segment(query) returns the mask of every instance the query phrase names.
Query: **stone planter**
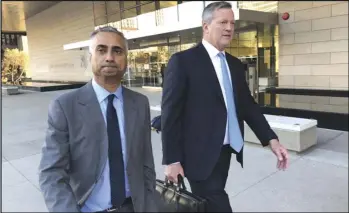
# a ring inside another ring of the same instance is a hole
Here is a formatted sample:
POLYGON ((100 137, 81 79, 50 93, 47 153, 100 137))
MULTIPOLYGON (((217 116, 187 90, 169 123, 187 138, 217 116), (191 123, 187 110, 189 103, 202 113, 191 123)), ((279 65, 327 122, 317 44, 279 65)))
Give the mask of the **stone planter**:
POLYGON ((16 86, 2 86, 2 95, 14 95, 19 94, 19 88, 16 86))

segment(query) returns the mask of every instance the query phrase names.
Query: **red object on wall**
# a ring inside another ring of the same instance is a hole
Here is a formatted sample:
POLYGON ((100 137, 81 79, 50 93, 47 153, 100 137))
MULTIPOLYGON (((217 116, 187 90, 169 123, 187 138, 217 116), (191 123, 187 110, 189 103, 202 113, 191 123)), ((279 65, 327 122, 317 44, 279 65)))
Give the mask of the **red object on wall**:
POLYGON ((290 13, 286 12, 282 15, 282 19, 284 20, 288 20, 290 15, 288 14, 290 13))

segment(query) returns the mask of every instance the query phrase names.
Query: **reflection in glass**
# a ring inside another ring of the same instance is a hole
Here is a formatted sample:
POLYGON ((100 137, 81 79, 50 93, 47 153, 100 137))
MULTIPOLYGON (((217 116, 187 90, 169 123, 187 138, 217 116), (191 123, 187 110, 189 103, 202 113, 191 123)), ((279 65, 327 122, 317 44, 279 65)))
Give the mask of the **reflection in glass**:
POLYGON ((275 63, 277 55, 276 56, 275 39, 275 25, 259 24, 257 26, 257 31, 258 53, 258 69, 259 85, 262 85, 264 87, 276 86, 277 84, 276 67, 275 63))
POLYGON ((238 8, 243 9, 258 11, 267 12, 272 12, 277 13, 278 9, 278 1, 238 1, 238 8))
POLYGON ((128 61, 129 65, 128 66, 131 74, 134 79, 141 79, 142 85, 155 86, 160 86, 162 81, 162 77, 161 72, 167 64, 169 57, 169 50, 168 46, 154 46, 156 47, 151 47, 133 50, 130 50, 128 54, 128 61))
POLYGON ((265 106, 283 108, 287 108, 307 110, 315 111, 330 112, 348 114, 348 106, 349 102, 347 97, 341 97, 319 96, 302 95, 284 94, 278 94, 264 92, 260 94, 260 99, 259 104, 265 106))
POLYGON ((133 9, 129 9, 122 12, 122 18, 124 19, 131 18, 137 16, 137 12, 136 8, 131 8, 133 9))
POLYGON ((176 6, 177 5, 177 1, 160 1, 160 9, 169 7, 176 6))
POLYGON ((200 33, 201 28, 199 29, 182 31, 177 34, 175 33, 160 36, 156 37, 151 37, 147 39, 142 39, 136 42, 130 41, 130 49, 128 55, 129 69, 129 73, 127 77, 131 76, 134 80, 134 82, 138 81, 140 85, 147 86, 161 86, 162 80, 162 71, 164 71, 170 58, 174 53, 188 49, 196 45, 200 41, 202 37, 202 33, 200 33))
POLYGON ((141 14, 142 14, 155 11, 155 4, 154 2, 148 3, 151 1, 140 1, 142 2, 140 3, 144 5, 141 5, 141 14))
POLYGON ((132 8, 132 7, 136 6, 137 2, 135 1, 121 1, 123 4, 123 9, 127 10, 128 9, 132 8))
POLYGON ((108 22, 117 22, 121 20, 121 14, 118 12, 112 15, 108 15, 108 22))
POLYGON ((93 1, 93 6, 94 24, 95 26, 102 25, 107 23, 106 8, 105 2, 103 1, 93 1))
MULTIPOLYGON (((120 6, 119 1, 106 1, 106 7, 105 7, 107 11, 107 14, 108 16, 114 15, 117 13, 120 13, 120 6)), ((108 17, 108 21, 109 20, 111 19, 108 17)))
POLYGON ((96 18, 94 19, 95 25, 96 26, 98 26, 103 25, 107 23, 107 17, 105 16, 101 16, 103 17, 96 18))
POLYGON ((252 58, 257 57, 257 48, 256 31, 249 31, 251 32, 247 32, 239 33, 235 34, 234 37, 230 43, 230 44, 225 50, 232 55, 241 59, 242 58, 252 58))

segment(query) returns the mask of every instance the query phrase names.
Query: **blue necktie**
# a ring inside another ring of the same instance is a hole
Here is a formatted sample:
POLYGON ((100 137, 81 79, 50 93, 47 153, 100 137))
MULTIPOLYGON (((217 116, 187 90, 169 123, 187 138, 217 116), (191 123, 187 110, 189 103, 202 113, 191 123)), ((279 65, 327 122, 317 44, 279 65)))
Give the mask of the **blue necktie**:
POLYGON ((219 53, 218 55, 220 59, 221 67, 222 71, 223 83, 224 86, 227 105, 228 123, 228 138, 230 145, 236 152, 240 152, 241 149, 243 145, 243 141, 236 114, 235 107, 232 83, 231 83, 229 78, 228 71, 225 61, 226 61, 225 56, 223 53, 219 53))
POLYGON ((113 105, 113 100, 116 95, 112 94, 108 96, 107 115, 107 126, 108 140, 109 144, 108 153, 110 169, 110 176, 111 198, 111 202, 113 206, 119 207, 124 201, 126 197, 125 190, 125 186, 124 169, 122 147, 121 142, 120 131, 118 121, 117 113, 113 105))

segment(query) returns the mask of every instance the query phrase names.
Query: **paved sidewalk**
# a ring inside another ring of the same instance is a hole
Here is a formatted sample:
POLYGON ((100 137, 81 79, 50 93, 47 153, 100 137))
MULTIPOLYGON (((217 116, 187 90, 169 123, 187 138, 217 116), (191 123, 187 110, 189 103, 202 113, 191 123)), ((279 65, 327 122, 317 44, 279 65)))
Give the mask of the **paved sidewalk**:
MULTIPOLYGON (((291 163, 289 169, 285 172, 276 170, 276 159, 269 150, 258 145, 247 143, 243 170, 233 158, 226 189, 231 199, 232 208, 235 212, 248 211, 260 212, 275 211, 292 211, 303 212, 308 211, 329 212, 348 212, 348 132, 319 129, 317 146, 301 154, 291 153, 291 163)), ((49 102, 58 95, 68 90, 42 93, 30 92, 14 96, 4 96, 2 102, 2 212, 43 212, 47 210, 38 186, 37 170, 46 127, 47 110, 49 102)), ((161 162, 162 157, 160 135, 153 131, 152 138, 154 154, 156 166, 157 178, 162 179, 164 178, 161 162)), ((161 91, 135 88, 133 89, 147 95, 152 106, 157 106, 160 102, 161 91)), ((152 110, 152 117, 160 113, 152 110)))

